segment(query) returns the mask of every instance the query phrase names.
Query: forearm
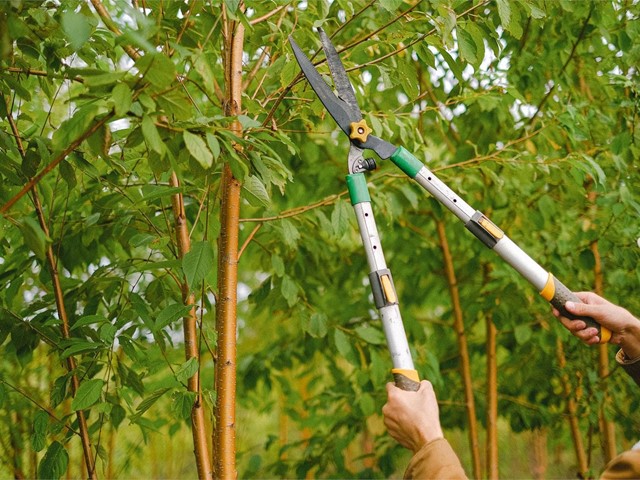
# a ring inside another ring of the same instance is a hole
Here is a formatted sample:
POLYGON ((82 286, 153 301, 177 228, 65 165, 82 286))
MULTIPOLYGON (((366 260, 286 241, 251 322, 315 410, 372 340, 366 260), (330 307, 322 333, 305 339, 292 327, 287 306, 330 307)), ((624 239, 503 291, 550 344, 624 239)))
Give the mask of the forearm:
POLYGON ((440 438, 424 445, 412 458, 404 476, 405 479, 462 479, 466 480, 467 477, 461 464, 457 456, 446 439, 440 438))

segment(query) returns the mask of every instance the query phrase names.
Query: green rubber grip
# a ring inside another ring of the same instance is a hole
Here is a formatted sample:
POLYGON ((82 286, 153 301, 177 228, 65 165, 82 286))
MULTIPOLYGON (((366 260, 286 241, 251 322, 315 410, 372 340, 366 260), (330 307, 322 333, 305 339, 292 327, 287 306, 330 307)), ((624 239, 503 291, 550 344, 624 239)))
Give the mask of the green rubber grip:
POLYGON ((365 177, 363 173, 347 174, 346 181, 352 205, 371 201, 365 177))
POLYGON ((413 179, 417 176, 418 173, 425 165, 421 162, 406 149, 403 147, 398 147, 398 149, 392 154, 390 158, 394 164, 400 168, 406 175, 413 179))

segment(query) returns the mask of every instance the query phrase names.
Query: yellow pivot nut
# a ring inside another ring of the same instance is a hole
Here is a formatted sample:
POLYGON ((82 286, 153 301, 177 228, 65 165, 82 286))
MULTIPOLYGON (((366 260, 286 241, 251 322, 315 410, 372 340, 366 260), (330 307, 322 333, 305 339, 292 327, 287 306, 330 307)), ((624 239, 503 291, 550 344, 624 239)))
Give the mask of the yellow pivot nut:
POLYGON ((357 122, 353 122, 350 124, 351 132, 349 136, 351 140, 357 140, 363 143, 367 140, 368 136, 372 131, 372 129, 368 127, 367 122, 363 119, 357 122))

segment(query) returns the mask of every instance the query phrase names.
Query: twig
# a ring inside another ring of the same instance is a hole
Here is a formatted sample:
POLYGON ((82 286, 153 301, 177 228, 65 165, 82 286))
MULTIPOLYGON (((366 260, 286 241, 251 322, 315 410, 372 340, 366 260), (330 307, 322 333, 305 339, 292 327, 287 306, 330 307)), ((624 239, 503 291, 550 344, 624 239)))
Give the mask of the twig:
POLYGON ((54 169, 64 159, 80 145, 85 140, 91 136, 110 120, 115 115, 112 110, 74 141, 64 150, 57 156, 42 170, 28 181, 21 190, 8 201, 0 208, 0 214, 6 215, 9 209, 36 185, 40 182, 41 179, 54 169))
POLYGON ((281 10, 287 7, 289 5, 285 4, 278 7, 264 15, 260 17, 250 20, 249 23, 251 25, 256 25, 256 24, 266 20, 271 17, 278 13, 281 10))
MULTIPOLYGON (((577 39, 576 40, 573 45, 569 56, 563 65, 558 75, 558 77, 562 76, 567 67, 573 58, 577 49, 578 44, 583 40, 590 19, 596 4, 594 1, 591 5, 588 15, 583 23, 582 28, 577 39)), ((557 82, 554 83, 546 94, 538 104, 535 114, 529 119, 528 125, 530 125, 534 122, 542 108, 555 89, 557 82)))

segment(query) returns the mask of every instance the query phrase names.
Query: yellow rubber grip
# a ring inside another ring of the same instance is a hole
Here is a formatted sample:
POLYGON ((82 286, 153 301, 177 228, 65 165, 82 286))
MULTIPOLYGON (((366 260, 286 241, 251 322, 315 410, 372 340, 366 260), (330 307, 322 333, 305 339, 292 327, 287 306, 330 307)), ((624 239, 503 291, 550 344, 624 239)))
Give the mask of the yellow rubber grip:
POLYGON ((418 383, 420 382, 420 379, 416 370, 400 369, 392 369, 392 374, 397 374, 402 375, 418 383))

